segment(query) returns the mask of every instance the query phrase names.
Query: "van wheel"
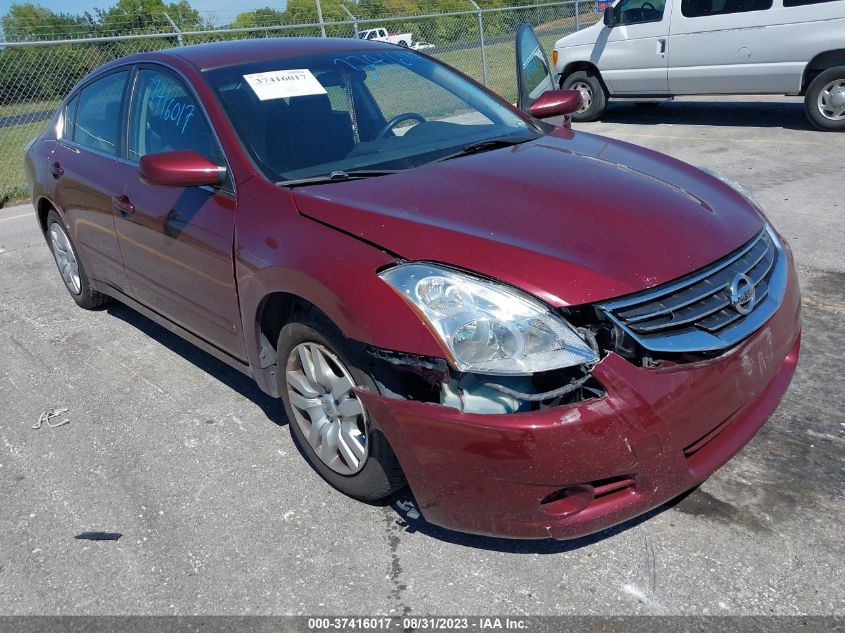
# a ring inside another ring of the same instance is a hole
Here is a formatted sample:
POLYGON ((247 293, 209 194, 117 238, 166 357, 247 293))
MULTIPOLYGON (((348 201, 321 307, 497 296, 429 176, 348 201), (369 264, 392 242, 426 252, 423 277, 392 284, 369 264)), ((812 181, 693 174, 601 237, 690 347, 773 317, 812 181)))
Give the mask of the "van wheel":
POLYGON ((113 298, 94 290, 62 219, 55 210, 51 209, 48 214, 46 223, 47 227, 46 237, 63 281, 70 295, 80 307, 91 310, 99 308, 111 302, 113 298))
POLYGON ((355 366, 346 353, 342 335, 333 327, 322 320, 305 318, 300 322, 288 323, 280 333, 277 358, 284 378, 282 400, 294 441, 313 469, 331 485, 351 497, 366 501, 381 500, 405 485, 404 475, 397 459, 386 439, 374 423, 364 404, 354 392, 355 386, 377 391, 375 383, 369 375, 355 366))
POLYGON ((845 66, 839 66, 827 70, 819 74, 811 83, 805 95, 805 111, 808 118, 815 127, 824 131, 845 131, 845 66))
POLYGON ((607 104, 607 95, 601 81, 593 71, 577 71, 568 76, 564 82, 562 88, 577 90, 582 94, 582 108, 571 115, 573 121, 582 122, 596 121, 604 112, 607 104))

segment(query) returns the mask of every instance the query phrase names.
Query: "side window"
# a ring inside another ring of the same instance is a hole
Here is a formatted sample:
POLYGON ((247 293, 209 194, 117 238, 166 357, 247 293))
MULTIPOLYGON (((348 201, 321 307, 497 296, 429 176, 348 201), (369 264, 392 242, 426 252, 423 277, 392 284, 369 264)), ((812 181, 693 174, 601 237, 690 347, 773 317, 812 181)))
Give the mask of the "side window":
MULTIPOLYGON (((701 17, 713 15, 720 15, 762 10, 766 10, 772 8, 772 0, 682 0, 681 7, 682 14, 686 17, 701 17)), ((784 6, 791 6, 786 3, 790 0, 785 0, 784 6)))
POLYGON ((79 96, 77 95, 66 105, 64 116, 64 129, 61 137, 68 140, 73 140, 74 137, 79 100, 79 96))
POLYGON ((665 7, 665 0, 622 0, 616 7, 617 23, 621 25, 627 25, 651 22, 657 22, 662 21, 665 7))
POLYGON ((219 147, 203 113, 196 101, 181 82, 169 73, 143 68, 139 73, 130 114, 128 150, 128 158, 136 161, 146 154, 180 150, 193 150, 214 162, 223 163, 219 147))
POLYGON ((129 71, 121 71, 98 80, 83 89, 76 101, 76 112, 72 140, 80 145, 112 154, 117 154, 121 106, 124 89, 129 75, 129 71))

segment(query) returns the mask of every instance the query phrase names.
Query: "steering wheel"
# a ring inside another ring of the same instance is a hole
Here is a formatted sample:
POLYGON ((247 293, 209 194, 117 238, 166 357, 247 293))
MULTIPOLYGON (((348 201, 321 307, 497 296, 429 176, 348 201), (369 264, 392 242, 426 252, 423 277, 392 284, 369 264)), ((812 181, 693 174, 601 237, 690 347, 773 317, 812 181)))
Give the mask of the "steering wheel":
POLYGON ((656 12, 656 8, 649 2, 645 2, 641 5, 640 9, 650 9, 656 12))
POLYGON ((420 123, 425 123, 426 121, 425 117, 417 113, 407 112, 398 115, 390 119, 380 131, 377 135, 377 138, 383 138, 387 137, 388 133, 392 131, 395 126, 402 122, 409 120, 414 120, 420 123))

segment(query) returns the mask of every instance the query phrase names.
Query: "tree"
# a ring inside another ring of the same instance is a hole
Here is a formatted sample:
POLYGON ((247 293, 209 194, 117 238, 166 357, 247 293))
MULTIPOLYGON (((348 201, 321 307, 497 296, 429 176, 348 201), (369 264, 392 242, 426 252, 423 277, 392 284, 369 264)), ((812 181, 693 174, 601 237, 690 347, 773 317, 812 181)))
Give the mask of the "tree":
POLYGON ((284 24, 285 20, 284 12, 269 7, 265 7, 250 11, 239 13, 234 20, 229 26, 232 28, 249 28, 263 26, 270 26, 284 24))
POLYGON ((78 37, 84 37, 90 34, 92 26, 86 16, 78 16, 62 13, 56 13, 47 8, 30 3, 11 4, 10 9, 0 20, 7 41, 45 40, 78 37))
POLYGON ((97 31, 103 35, 117 35, 173 31, 172 27, 166 17, 166 12, 181 30, 191 30, 200 29, 205 26, 201 16, 197 10, 193 9, 187 0, 166 4, 161 0, 118 0, 116 5, 107 10, 96 8, 97 31))

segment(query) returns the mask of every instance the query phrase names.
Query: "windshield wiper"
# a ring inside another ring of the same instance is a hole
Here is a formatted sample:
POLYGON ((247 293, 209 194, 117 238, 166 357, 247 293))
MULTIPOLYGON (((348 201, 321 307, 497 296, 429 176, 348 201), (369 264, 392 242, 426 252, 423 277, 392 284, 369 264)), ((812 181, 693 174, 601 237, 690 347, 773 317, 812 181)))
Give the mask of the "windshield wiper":
POLYGON ((440 157, 429 163, 435 163, 488 150, 508 147, 524 143, 534 139, 531 137, 527 138, 523 136, 511 137, 505 137, 491 139, 474 143, 467 145, 456 151, 440 157))
POLYGON ((344 171, 338 170, 326 175, 297 179, 286 180, 277 182, 276 185, 281 186, 299 186, 340 182, 387 175, 397 173, 402 170, 362 170, 344 171))

